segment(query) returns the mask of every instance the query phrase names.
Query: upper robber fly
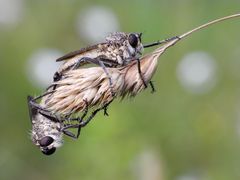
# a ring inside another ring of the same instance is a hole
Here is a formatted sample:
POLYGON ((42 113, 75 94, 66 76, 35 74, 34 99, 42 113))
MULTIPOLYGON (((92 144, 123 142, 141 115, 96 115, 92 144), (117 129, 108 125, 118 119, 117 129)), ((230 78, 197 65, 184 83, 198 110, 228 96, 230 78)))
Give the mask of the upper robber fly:
MULTIPOLYGON (((105 42, 94 45, 75 51, 69 53, 57 59, 56 61, 65 61, 59 69, 54 75, 54 81, 57 81, 61 79, 65 72, 72 69, 76 69, 85 64, 92 63, 101 66, 106 74, 108 78, 112 96, 115 94, 112 88, 112 81, 110 76, 105 67, 120 67, 125 65, 134 60, 138 59, 142 55, 143 47, 141 41, 141 37, 142 33, 134 33, 114 32, 105 38, 105 42)), ((139 72, 141 78, 144 83, 144 86, 147 87, 147 86, 141 75, 141 72, 139 72)))
MULTIPOLYGON (((59 69, 54 76, 54 81, 57 81, 61 79, 65 72, 72 69, 76 69, 83 65, 90 63, 94 64, 99 65, 103 68, 109 79, 110 88, 112 83, 108 71, 107 73, 106 67, 120 67, 125 65, 129 63, 134 60, 138 60, 139 62, 139 57, 142 55, 143 49, 149 47, 161 44, 168 41, 169 39, 162 41, 158 41, 148 45, 142 45, 141 39, 142 33, 134 33, 114 32, 105 38, 105 42, 94 45, 75 51, 69 53, 57 59, 56 61, 65 61, 59 69)), ((143 82, 145 87, 147 87, 146 83, 142 77, 141 72, 140 63, 138 63, 139 69, 140 78, 141 78, 143 82)), ((152 83, 150 82, 153 92, 154 90, 152 83)))
POLYGON ((98 61, 102 61, 105 66, 110 67, 119 67, 127 64, 135 58, 139 58, 141 55, 143 50, 143 46, 141 42, 141 33, 132 33, 128 34, 121 32, 116 32, 111 34, 105 38, 105 42, 94 45, 75 51, 69 53, 57 59, 56 61, 65 61, 62 65, 57 72, 60 75, 69 69, 76 68, 87 63, 93 63, 96 61, 86 60, 85 58, 97 59, 98 61))

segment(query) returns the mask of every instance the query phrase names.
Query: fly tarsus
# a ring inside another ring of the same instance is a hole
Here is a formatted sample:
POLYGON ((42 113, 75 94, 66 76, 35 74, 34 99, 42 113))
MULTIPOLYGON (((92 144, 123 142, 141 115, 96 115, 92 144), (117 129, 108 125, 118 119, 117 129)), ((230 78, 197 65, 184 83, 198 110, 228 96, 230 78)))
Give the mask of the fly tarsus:
POLYGON ((147 44, 142 47, 146 48, 151 47, 162 44, 169 42, 176 39, 180 40, 181 38, 178 36, 173 36, 175 37, 168 38, 164 40, 155 42, 150 44, 147 44))

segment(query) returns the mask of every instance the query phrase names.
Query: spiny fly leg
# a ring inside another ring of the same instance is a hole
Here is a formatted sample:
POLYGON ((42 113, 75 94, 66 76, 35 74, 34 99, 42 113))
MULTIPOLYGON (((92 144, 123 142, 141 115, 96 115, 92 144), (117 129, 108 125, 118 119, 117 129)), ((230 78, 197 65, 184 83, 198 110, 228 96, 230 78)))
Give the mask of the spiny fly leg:
POLYGON ((85 100, 84 99, 85 105, 86 103, 83 115, 81 117, 73 118, 68 118, 64 121, 76 121, 79 123, 75 124, 65 124, 64 128, 62 130, 63 133, 69 136, 77 139, 80 135, 81 130, 82 126, 80 125, 87 114, 88 112, 88 102, 89 101, 85 100), (72 128, 77 128, 78 130, 77 129, 77 133, 76 135, 69 131, 66 130, 72 128))
POLYGON ((81 122, 80 125, 82 127, 86 126, 94 117, 100 110, 106 109, 113 100, 113 99, 101 107, 93 111, 91 115, 87 118, 87 120, 81 122))
POLYGON ((138 72, 142 81, 145 88, 147 88, 147 85, 142 74, 141 69, 140 59, 139 58, 135 59, 137 60, 138 72))
POLYGON ((152 81, 149 82, 149 83, 152 90, 151 93, 157 92, 156 91, 154 85, 152 81))
POLYGON ((104 110, 104 114, 105 116, 109 116, 108 111, 107 113, 108 107, 105 107, 104 110))
POLYGON ((180 40, 181 38, 177 36, 175 36, 161 41, 159 41, 149 44, 142 46, 145 48, 151 47, 162 44, 169 42, 176 39, 180 40))
POLYGON ((112 97, 116 96, 115 95, 113 88, 113 85, 111 77, 109 73, 106 68, 106 67, 102 61, 100 61, 100 65, 103 69, 105 73, 106 74, 109 81, 109 84, 111 92, 112 97))
MULTIPOLYGON (((83 115, 81 117, 78 122, 81 123, 87 114, 88 112, 88 101, 86 100, 84 100, 86 105, 83 115)), ((78 138, 80 135, 81 130, 81 126, 78 126, 78 129, 76 137, 78 138)))
POLYGON ((62 120, 58 117, 50 112, 40 111, 39 112, 40 114, 50 120, 54 122, 61 122, 64 120, 62 120))
POLYGON ((48 112, 50 111, 45 108, 41 106, 37 103, 36 104, 36 100, 41 98, 53 92, 48 92, 44 94, 35 98, 34 98, 30 96, 28 96, 28 102, 29 108, 33 109, 33 108, 39 111, 45 112, 50 113, 48 112))
MULTIPOLYGON (((141 71, 141 66, 140 61, 138 58, 137 60, 138 72, 142 81, 145 88, 149 87, 147 85, 147 84, 144 79, 143 75, 141 71)), ((152 90, 151 89, 151 93, 155 92, 155 89, 152 81, 148 82, 150 83, 150 86, 152 90)))
POLYGON ((111 60, 104 59, 99 57, 95 58, 84 57, 80 59, 78 63, 75 63, 77 64, 73 67, 77 66, 75 67, 78 67, 78 64, 81 64, 81 62, 86 62, 90 63, 95 64, 102 67, 109 80, 109 84, 111 91, 112 96, 113 96, 114 98, 115 94, 113 90, 113 85, 111 77, 107 69, 106 70, 105 62, 104 64, 105 60, 107 65, 110 61, 111 63, 111 60))
POLYGON ((62 132, 66 135, 74 139, 75 139, 79 138, 73 133, 65 129, 63 129, 62 132))

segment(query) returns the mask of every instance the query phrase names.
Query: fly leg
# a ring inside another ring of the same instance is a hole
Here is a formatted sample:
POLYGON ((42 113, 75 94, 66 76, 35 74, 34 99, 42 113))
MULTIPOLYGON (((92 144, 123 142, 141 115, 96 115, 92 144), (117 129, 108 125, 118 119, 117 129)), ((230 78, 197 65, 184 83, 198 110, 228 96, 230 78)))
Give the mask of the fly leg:
POLYGON ((149 83, 151 87, 152 91, 150 92, 152 93, 156 92, 154 85, 152 81, 149 82, 149 83))
POLYGON ((79 137, 81 128, 86 126, 95 116, 99 111, 108 107, 108 105, 114 100, 112 100, 110 101, 101 107, 93 111, 91 115, 90 115, 84 122, 82 117, 80 122, 79 120, 79 124, 67 125, 61 129, 63 130, 62 131, 64 134, 76 139, 79 137), (78 128, 78 132, 77 135, 76 135, 66 129, 70 129, 68 128, 78 128))
MULTIPOLYGON (((140 60, 139 58, 135 59, 137 60, 138 72, 142 81, 145 88, 147 88, 147 84, 144 79, 143 75, 141 71, 141 67, 140 60)), ((155 92, 155 89, 152 81, 148 82, 150 83, 150 86, 152 90, 151 92, 153 92, 151 93, 155 92)))
POLYGON ((76 124, 69 124, 64 126, 61 130, 64 134, 72 138, 77 139, 78 139, 79 135, 80 137, 81 128, 83 127, 79 126, 80 123, 81 125, 81 123, 86 115, 87 115, 88 111, 88 104, 87 100, 84 100, 86 104, 86 107, 82 116, 77 118, 69 118, 66 120, 71 121, 78 121, 78 123, 76 124), (77 134, 75 134, 69 131, 70 130, 67 130, 71 128, 77 128, 78 130, 77 129, 77 134))
POLYGON ((176 39, 180 40, 180 37, 176 36, 170 38, 160 41, 159 41, 149 44, 142 46, 145 48, 151 47, 162 44, 169 42, 176 39))
POLYGON ((43 115, 47 116, 47 118, 52 120, 55 121, 59 121, 57 117, 53 115, 52 114, 52 113, 38 104, 37 105, 36 100, 41 98, 53 92, 48 92, 44 94, 35 98, 31 97, 33 96, 28 96, 27 98, 28 102, 29 112, 31 122, 32 122, 32 118, 38 114, 36 113, 39 113, 43 115))
MULTIPOLYGON (((86 105, 86 107, 82 116, 81 117, 69 119, 71 121, 77 120, 78 122, 78 124, 77 124, 70 128, 72 128, 78 128, 77 133, 77 135, 75 135, 72 133, 74 136, 73 138, 77 138, 76 139, 79 137, 81 130, 82 127, 78 125, 81 124, 86 115, 87 115, 88 111, 88 104, 87 100, 84 100, 84 101, 86 105)), ((69 134, 66 134, 70 131, 65 130, 71 127, 70 126, 72 125, 69 126, 69 124, 67 128, 67 126, 63 128, 63 130, 61 131, 65 132, 63 133, 71 137, 69 134)))
POLYGON ((145 88, 147 88, 147 85, 142 74, 141 69, 140 59, 139 58, 135 59, 137 60, 138 74, 139 73, 141 79, 145 88))
POLYGON ((87 120, 81 122, 79 125, 82 127, 86 126, 94 117, 100 110, 106 109, 113 100, 113 99, 101 107, 93 111, 91 115, 87 118, 87 120))
MULTIPOLYGON (((86 62, 90 63, 95 64, 102 67, 109 80, 109 84, 111 91, 112 96, 113 96, 114 98, 115 94, 113 90, 113 85, 111 77, 109 73, 106 68, 104 61, 109 61, 107 60, 102 58, 96 57, 98 58, 92 58, 84 57, 82 58, 75 64, 73 68, 75 69, 78 68, 81 63, 82 62, 86 62)), ((108 64, 107 62, 106 64, 108 64)))

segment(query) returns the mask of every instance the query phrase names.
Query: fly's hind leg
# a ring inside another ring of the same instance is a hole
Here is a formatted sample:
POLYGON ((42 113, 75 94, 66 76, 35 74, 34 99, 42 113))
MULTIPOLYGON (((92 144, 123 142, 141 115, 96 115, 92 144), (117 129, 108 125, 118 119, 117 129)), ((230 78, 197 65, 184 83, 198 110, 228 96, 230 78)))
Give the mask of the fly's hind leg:
MULTIPOLYGON (((94 58, 84 57, 82 58, 75 64, 73 68, 75 69, 78 68, 81 63, 82 62, 86 62, 90 63, 95 64, 102 67, 105 73, 106 74, 109 81, 109 85, 111 90, 111 94, 114 98, 115 94, 113 90, 113 85, 111 77, 109 73, 106 68, 105 63, 104 64, 105 59, 97 57, 98 58, 94 58)), ((108 61, 107 58, 106 61, 108 61)))
POLYGON ((156 92, 154 85, 152 81, 149 82, 149 83, 151 87, 152 91, 150 92, 152 93, 156 92))

